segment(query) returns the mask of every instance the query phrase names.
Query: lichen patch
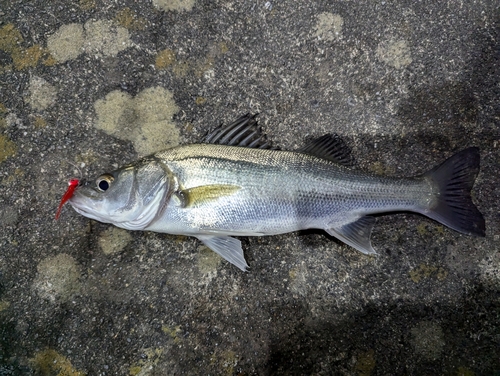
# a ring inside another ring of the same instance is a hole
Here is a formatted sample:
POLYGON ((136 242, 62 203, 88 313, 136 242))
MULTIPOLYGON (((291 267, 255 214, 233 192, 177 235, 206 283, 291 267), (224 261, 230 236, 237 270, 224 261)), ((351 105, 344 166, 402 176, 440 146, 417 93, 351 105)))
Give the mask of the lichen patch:
POLYGON ((57 90, 54 86, 50 84, 44 79, 40 77, 34 76, 30 78, 29 90, 29 94, 26 100, 31 106, 34 110, 41 111, 46 109, 54 103, 56 99, 57 95, 57 90))
POLYGON ((422 321, 411 329, 412 338, 412 342, 415 352, 419 354, 428 360, 437 360, 441 355, 445 345, 444 334, 441 326, 437 323, 429 321, 422 321))
POLYGON ((109 255, 115 254, 120 252, 129 244, 132 239, 132 237, 128 231, 123 229, 112 226, 100 234, 98 242, 100 247, 104 254, 109 255))
POLYGON ((384 42, 380 43, 377 49, 377 55, 378 59, 387 64, 397 69, 405 68, 407 66, 412 62, 411 52, 410 48, 405 40, 389 40, 384 42))
POLYGON ((179 109, 175 103, 172 92, 160 87, 153 87, 144 90, 135 97, 131 97, 129 94, 119 91, 110 92, 105 98, 97 101, 94 106, 98 117, 95 127, 115 137, 132 142, 136 151, 141 155, 145 155, 178 145, 180 136, 179 131, 172 120, 173 116, 179 109))
POLYGON ((162 10, 167 11, 190 11, 193 7, 195 3, 195 0, 153 0, 153 5, 162 10))
POLYGON ((34 290, 43 298, 53 302, 57 300, 63 301, 67 301, 76 293, 80 290, 80 271, 75 259, 67 254, 63 253, 53 257, 49 257, 41 261, 37 266, 38 273, 33 285, 34 290))
POLYGON ((16 144, 10 140, 7 136, 3 135, 0 135, 0 163, 12 156, 16 153, 17 149, 16 144))
POLYGON ((115 22, 107 20, 98 20, 96 21, 89 21, 84 25, 85 33, 85 49, 87 53, 93 53, 97 55, 108 56, 117 56, 118 53, 133 45, 129 37, 129 33, 127 29, 116 24, 115 22))
POLYGON ((59 62, 62 63, 69 60, 75 59, 84 51, 84 30, 82 25, 77 23, 72 23, 70 24, 62 25, 54 34, 48 37, 47 42, 47 47, 50 52, 51 56, 59 62))
POLYGON ((340 38, 342 34, 343 24, 344 26, 344 20, 339 14, 335 14, 327 12, 324 12, 318 15, 318 19, 316 25, 316 30, 314 36, 318 38, 323 40, 332 41, 340 38))
MULTIPOLYGON (((128 22, 123 15, 116 22, 111 20, 92 20, 87 22, 83 25, 74 23, 61 26, 54 34, 48 37, 47 42, 47 47, 52 58, 61 63, 77 58, 81 53, 86 52, 98 56, 117 56, 118 53, 132 46, 127 28, 120 26, 118 22, 128 22)), ((127 25, 132 26, 132 24, 127 25)))

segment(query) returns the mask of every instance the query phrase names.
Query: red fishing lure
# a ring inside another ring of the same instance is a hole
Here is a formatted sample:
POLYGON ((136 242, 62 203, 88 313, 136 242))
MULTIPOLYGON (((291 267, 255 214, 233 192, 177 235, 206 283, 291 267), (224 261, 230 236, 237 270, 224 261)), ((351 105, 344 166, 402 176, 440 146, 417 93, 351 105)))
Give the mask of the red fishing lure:
POLYGON ((71 179, 68 183, 68 187, 66 191, 61 200, 54 219, 58 220, 59 217, 63 206, 73 195, 75 190, 79 183, 79 179, 71 179))

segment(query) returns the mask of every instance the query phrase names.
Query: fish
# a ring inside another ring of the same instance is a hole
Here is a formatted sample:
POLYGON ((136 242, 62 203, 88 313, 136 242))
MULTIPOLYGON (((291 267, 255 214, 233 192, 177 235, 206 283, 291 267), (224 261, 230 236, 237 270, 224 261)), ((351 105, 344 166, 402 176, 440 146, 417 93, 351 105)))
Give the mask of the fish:
POLYGON ((208 135, 201 143, 178 146, 150 155, 93 179, 80 181, 68 201, 76 212, 88 218, 130 230, 141 230, 195 237, 226 260, 245 272, 248 267, 240 241, 234 237, 274 235, 309 229, 320 229, 367 255, 376 254, 370 239, 377 215, 398 212, 412 212, 424 215, 460 233, 477 236, 485 236, 485 220, 471 199, 471 191, 480 168, 480 153, 478 147, 470 147, 458 152, 439 165, 420 175, 411 177, 395 177, 372 174, 355 167, 350 149, 340 137, 334 134, 327 134, 314 140, 298 150, 290 151, 274 148, 260 129, 254 115, 246 114, 227 126, 221 126, 208 135))

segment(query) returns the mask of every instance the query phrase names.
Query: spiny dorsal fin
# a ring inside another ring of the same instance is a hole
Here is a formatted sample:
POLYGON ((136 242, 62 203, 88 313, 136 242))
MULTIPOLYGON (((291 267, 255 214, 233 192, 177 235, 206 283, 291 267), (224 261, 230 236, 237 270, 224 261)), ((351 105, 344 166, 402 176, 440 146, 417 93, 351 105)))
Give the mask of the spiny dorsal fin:
POLYGON ((210 201, 213 201, 225 196, 230 196, 242 188, 240 186, 232 185, 215 184, 213 185, 207 185, 181 190, 175 193, 180 200, 183 208, 197 206, 206 203, 210 201))
POLYGON ((232 123, 226 126, 222 125, 207 135, 203 141, 204 143, 215 144, 219 144, 233 146, 238 146, 263 149, 273 149, 270 142, 268 142, 266 136, 262 134, 261 130, 255 118, 259 114, 251 115, 248 113, 242 116, 232 123))
POLYGON ((337 163, 349 167, 353 167, 354 163, 350 150, 346 143, 336 134, 327 134, 314 140, 305 146, 297 150, 297 152, 311 155, 337 163))

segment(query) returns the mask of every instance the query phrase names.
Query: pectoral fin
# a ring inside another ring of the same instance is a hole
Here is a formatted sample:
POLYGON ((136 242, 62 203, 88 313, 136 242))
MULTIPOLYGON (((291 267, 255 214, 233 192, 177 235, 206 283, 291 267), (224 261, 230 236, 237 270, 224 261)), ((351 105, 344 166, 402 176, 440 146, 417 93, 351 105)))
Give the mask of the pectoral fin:
POLYGON ((215 185, 207 185, 181 190, 175 193, 180 200, 182 207, 186 208, 191 207, 198 206, 211 201, 227 196, 229 196, 241 189, 241 186, 231 185, 213 184, 215 185))
POLYGON ((364 216, 355 221, 339 227, 330 228, 324 230, 329 234, 339 239, 363 253, 368 254, 376 254, 376 253, 371 244, 370 238, 372 229, 375 222, 375 218, 371 216, 364 216))
POLYGON ((196 237, 205 244, 209 248, 231 263, 236 266, 243 271, 246 271, 249 265, 246 263, 240 241, 234 238, 227 236, 220 236, 200 235, 196 237))

